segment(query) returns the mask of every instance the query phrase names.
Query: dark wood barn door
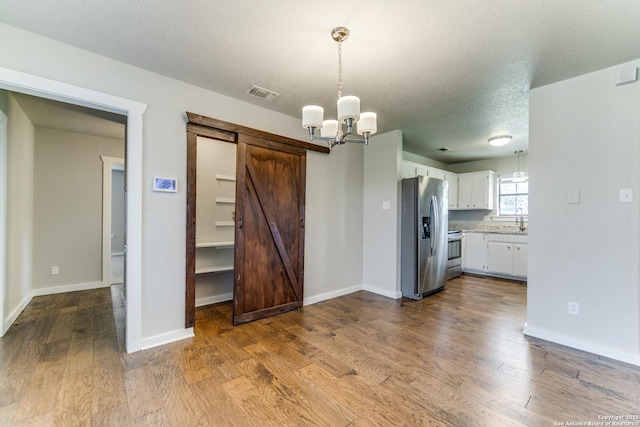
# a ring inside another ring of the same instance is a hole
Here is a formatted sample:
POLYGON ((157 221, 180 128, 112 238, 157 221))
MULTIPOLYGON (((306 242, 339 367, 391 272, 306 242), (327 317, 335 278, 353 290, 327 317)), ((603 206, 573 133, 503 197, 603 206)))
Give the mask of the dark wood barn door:
POLYGON ((195 265, 196 162, 197 158, 196 141, 198 136, 216 139, 237 144, 236 194, 233 309, 233 323, 238 324, 281 313, 301 307, 303 302, 304 228, 305 206, 306 154, 308 150, 329 155, 329 148, 187 112, 187 210, 185 327, 193 327, 195 323, 195 265))
POLYGON ((262 138, 240 135, 238 143, 236 200, 235 265, 233 320, 235 325, 302 307, 303 295, 304 227, 305 174, 306 150, 299 148, 275 144, 262 138))

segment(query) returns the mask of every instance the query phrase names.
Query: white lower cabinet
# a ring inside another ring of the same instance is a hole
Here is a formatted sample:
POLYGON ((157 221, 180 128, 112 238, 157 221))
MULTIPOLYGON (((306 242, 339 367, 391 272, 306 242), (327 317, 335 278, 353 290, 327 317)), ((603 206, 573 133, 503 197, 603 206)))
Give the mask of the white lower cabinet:
POLYGON ((527 276, 527 235, 522 235, 465 232, 463 236, 463 252, 462 267, 465 272, 525 280, 527 276))
POLYGON ((527 277, 528 261, 528 246, 525 242, 524 244, 515 244, 514 261, 514 276, 526 278, 527 277))
POLYGON ((467 232, 462 235, 463 248, 462 265, 463 271, 477 273, 485 272, 487 262, 486 261, 487 249, 486 251, 485 233, 480 233, 467 232))
POLYGON ((509 243, 492 241, 487 243, 487 272, 500 274, 503 275, 513 275, 513 244, 509 243))

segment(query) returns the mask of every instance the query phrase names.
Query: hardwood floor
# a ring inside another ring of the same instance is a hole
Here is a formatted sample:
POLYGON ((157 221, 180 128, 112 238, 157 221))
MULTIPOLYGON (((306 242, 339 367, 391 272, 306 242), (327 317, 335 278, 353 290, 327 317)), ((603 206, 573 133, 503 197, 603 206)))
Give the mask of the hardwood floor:
POLYGON ((449 282, 447 290, 420 301, 393 300, 362 291, 274 317, 234 327, 231 323, 231 306, 227 303, 197 309, 195 338, 128 355, 123 350, 124 314, 122 286, 34 298, 0 343, 0 425, 121 426, 248 426, 297 426, 306 425, 339 426, 415 425, 446 426, 553 426, 555 422, 599 422, 598 416, 639 414, 640 368, 523 336, 521 332, 525 319, 526 287, 518 283, 464 275, 449 282))

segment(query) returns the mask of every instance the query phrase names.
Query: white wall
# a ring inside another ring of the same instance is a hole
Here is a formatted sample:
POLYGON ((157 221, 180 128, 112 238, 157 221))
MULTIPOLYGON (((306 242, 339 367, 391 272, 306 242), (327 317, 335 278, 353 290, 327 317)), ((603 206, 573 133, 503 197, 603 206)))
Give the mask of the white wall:
MULTIPOLYGON (((0 23, 0 66, 145 103, 149 106, 144 114, 143 165, 143 196, 141 200, 143 211, 142 250, 142 338, 147 343, 161 342, 161 337, 184 329, 185 267, 185 229, 186 207, 184 186, 186 175, 186 110, 245 126, 302 140, 309 138, 297 118, 277 113, 60 43, 0 23), (181 190, 176 194, 151 192, 151 182, 154 175, 178 177, 181 190)), ((307 210, 305 244, 305 303, 362 286, 362 147, 339 148, 329 155, 309 152, 307 167, 307 210)))
POLYGON ((34 170, 34 159, 35 131, 33 126, 24 112, 12 96, 8 94, 8 109, 6 113, 8 118, 7 135, 7 213, 6 220, 11 226, 6 228, 6 279, 4 321, 5 328, 10 325, 30 299, 30 293, 32 288, 33 216, 34 184, 33 180, 34 170))
POLYGON ((400 195, 398 182, 402 179, 401 169, 402 151, 402 131, 393 131, 374 137, 365 149, 364 156, 364 199, 363 246, 363 275, 364 289, 393 298, 401 298, 399 275, 399 223, 400 195), (383 203, 388 203, 388 209, 383 209, 383 203))
POLYGON ((640 66, 640 60, 631 62, 532 90, 530 94, 530 140, 529 155, 530 187, 528 303, 526 334, 640 365, 640 286, 639 267, 640 219, 638 203, 640 176, 640 83, 615 87, 615 72, 640 66), (634 198, 633 203, 619 203, 619 191, 623 188, 633 188, 634 198), (580 190, 580 204, 568 204, 567 193, 571 190, 580 190), (579 303, 579 316, 567 315, 568 301, 579 303))
POLYGON ((35 148, 33 235, 33 287, 42 295, 43 289, 61 287, 68 290, 102 286, 102 252, 103 176, 101 156, 124 158, 124 140, 120 140, 52 129, 35 127, 35 148), (52 266, 59 267, 59 275, 50 275, 52 266))
POLYGON ((305 285, 304 305, 363 289, 362 288, 362 257, 363 243, 362 234, 363 212, 363 146, 356 144, 346 144, 333 149, 329 156, 314 152, 307 152, 307 171, 305 237, 305 285))

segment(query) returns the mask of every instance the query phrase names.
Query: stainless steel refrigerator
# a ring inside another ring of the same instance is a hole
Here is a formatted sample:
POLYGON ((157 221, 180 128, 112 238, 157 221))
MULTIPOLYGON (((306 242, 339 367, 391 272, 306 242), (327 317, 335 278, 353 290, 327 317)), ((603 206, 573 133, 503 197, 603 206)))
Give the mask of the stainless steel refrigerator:
POLYGON ((445 288, 446 284, 447 260, 448 204, 448 182, 439 179, 420 176, 402 179, 401 251, 401 280, 402 296, 413 299, 419 299, 445 288))

